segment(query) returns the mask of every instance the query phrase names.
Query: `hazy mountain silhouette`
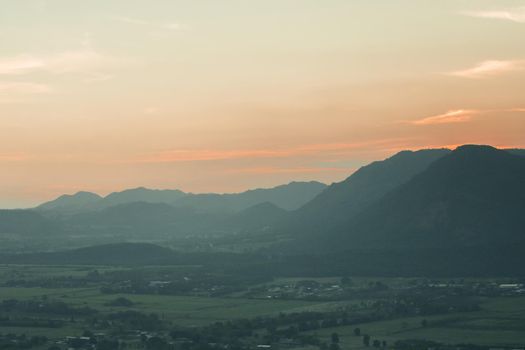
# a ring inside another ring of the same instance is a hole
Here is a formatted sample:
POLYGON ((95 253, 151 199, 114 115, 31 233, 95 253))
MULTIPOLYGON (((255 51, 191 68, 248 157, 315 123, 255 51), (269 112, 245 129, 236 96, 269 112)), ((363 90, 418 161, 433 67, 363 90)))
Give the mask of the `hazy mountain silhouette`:
POLYGON ((48 236, 57 234, 61 232, 61 226, 56 222, 47 218, 32 210, 0 210, 0 236, 5 237, 13 236, 15 237, 29 237, 33 236, 42 238, 48 236))
POLYGON ((71 195, 66 194, 61 196, 54 200, 45 203, 40 205, 37 209, 47 211, 52 210, 64 212, 76 212, 84 210, 88 210, 91 208, 103 198, 97 194, 89 192, 82 191, 75 194, 71 195))
POLYGON ((168 204, 173 203, 187 194, 179 190, 161 190, 149 189, 142 187, 133 189, 129 189, 119 192, 114 192, 108 195, 99 203, 99 207, 107 207, 122 204, 136 202, 159 203, 164 203, 168 204))
POLYGON ((290 210, 296 209, 305 204, 325 189, 327 185, 314 181, 309 182, 292 182, 288 184, 266 189, 256 189, 236 194, 190 194, 174 204, 180 206, 188 206, 202 211, 223 212, 238 212, 261 203, 268 202, 273 204, 283 209, 290 210))
MULTIPOLYGON (((525 159, 523 150, 499 150, 489 146, 465 145, 453 151, 443 150, 403 151, 385 160, 363 167, 343 182, 331 185, 315 197, 313 188, 320 190, 325 186, 317 183, 295 183, 271 189, 226 195, 198 195, 184 194, 174 203, 159 203, 144 201, 127 202, 143 195, 154 200, 168 200, 170 192, 152 192, 146 189, 130 190, 120 196, 124 202, 68 215, 59 220, 51 220, 32 210, 0 210, 0 233, 5 235, 45 237, 60 231, 63 224, 68 232, 81 235, 129 238, 148 240, 169 239, 177 235, 259 233, 258 237, 281 237, 277 246, 262 249, 260 256, 236 255, 231 266, 237 266, 237 259, 241 259, 246 269, 268 268, 267 263, 283 273, 331 275, 353 274, 420 275, 518 275, 523 273, 525 238, 525 159), (282 209, 285 205, 293 206, 306 199, 304 188, 310 189, 311 201, 293 212, 282 209), (280 258, 261 262, 261 256, 280 258), (269 196, 282 205, 263 200, 269 196), (310 269, 315 262, 315 271, 310 269)), ((115 245, 52 255, 36 254, 9 258, 11 262, 26 261, 96 263, 100 254, 113 254, 119 258, 108 257, 108 263, 131 262, 145 263, 176 262, 176 254, 145 245, 135 260, 124 256, 142 248, 115 245)), ((87 194, 66 196, 47 206, 60 208, 69 201, 77 202, 80 208, 105 200, 87 194)), ((194 263, 211 257, 198 254, 185 256, 183 261, 194 263)))
POLYGON ((227 213, 238 212, 260 203, 269 202, 281 208, 289 210, 295 209, 306 203, 320 193, 327 185, 313 181, 311 182, 294 182, 272 188, 251 190, 239 193, 223 194, 197 194, 187 193, 177 190, 155 190, 144 188, 131 189, 112 193, 103 198, 97 195, 86 192, 80 192, 74 195, 64 195, 52 201, 40 205, 37 209, 44 212, 49 212, 53 211, 62 214, 67 214, 98 210, 121 204, 138 202, 155 203, 163 203, 178 207, 189 207, 201 212, 218 212, 227 213))
POLYGON ((198 213, 194 209, 176 207, 163 203, 133 202, 120 204, 94 211, 81 213, 64 218, 64 222, 72 233, 80 231, 96 237, 97 235, 106 236, 115 235, 145 239, 153 239, 174 237, 203 231, 207 232, 212 229, 219 218, 212 214, 198 213))
POLYGON ((287 216, 289 212, 269 202, 265 202, 253 206, 231 216, 224 220, 220 225, 224 231, 243 232, 249 233, 252 232, 261 232, 269 230, 278 222, 287 216))

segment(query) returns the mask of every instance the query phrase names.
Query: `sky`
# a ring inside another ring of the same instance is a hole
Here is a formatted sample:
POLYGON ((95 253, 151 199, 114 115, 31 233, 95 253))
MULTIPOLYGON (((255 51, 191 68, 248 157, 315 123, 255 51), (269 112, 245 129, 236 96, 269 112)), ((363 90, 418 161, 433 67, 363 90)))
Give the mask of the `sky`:
POLYGON ((405 149, 452 147, 465 143, 488 144, 499 147, 525 147, 525 1, 496 0, 165 0, 0 0, 0 208, 29 207, 63 194, 85 190, 103 194, 132 187, 173 188, 194 192, 234 192, 298 181, 316 180, 328 183, 343 180, 361 166, 405 149))

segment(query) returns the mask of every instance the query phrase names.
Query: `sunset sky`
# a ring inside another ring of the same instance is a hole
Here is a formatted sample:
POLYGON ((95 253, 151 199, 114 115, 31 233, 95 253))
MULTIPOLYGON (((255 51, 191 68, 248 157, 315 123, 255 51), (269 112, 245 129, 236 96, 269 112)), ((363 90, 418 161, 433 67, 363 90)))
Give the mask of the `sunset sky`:
POLYGON ((195 192, 232 192, 258 187, 268 187, 296 180, 340 181, 364 164, 404 149, 449 147, 470 142, 505 147, 525 147, 525 1, 483 0, 184 0, 0 0, 0 207, 28 207, 65 193, 87 190, 102 194, 131 187, 172 188, 195 192))

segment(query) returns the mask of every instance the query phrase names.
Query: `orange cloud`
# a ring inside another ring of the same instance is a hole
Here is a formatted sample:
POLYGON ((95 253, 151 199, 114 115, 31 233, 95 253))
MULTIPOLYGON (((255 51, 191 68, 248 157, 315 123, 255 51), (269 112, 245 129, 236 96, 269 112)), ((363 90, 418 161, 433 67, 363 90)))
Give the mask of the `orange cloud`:
POLYGON ((520 60, 487 60, 477 64, 473 67, 467 69, 446 73, 449 75, 459 77, 475 79, 486 78, 506 73, 513 71, 523 70, 525 67, 525 62, 520 60))
POLYGON ((476 110, 469 110, 459 109, 457 110, 452 110, 447 112, 443 114, 432 116, 410 122, 411 124, 416 125, 430 125, 439 124, 458 123, 470 121, 474 115, 480 112, 476 110))
POLYGON ((506 112, 510 112, 521 113, 525 112, 525 108, 513 108, 504 110, 506 112))
POLYGON ((0 153, 0 162, 15 162, 27 160, 29 158, 26 154, 20 153, 0 153))
POLYGON ((352 173, 355 169, 344 168, 330 167, 305 167, 289 168, 267 167, 254 167, 250 168, 231 169, 227 171, 230 173, 238 173, 261 174, 265 174, 288 173, 312 173, 331 172, 335 172, 352 173))
POLYGON ((400 141, 400 139, 382 139, 365 142, 351 143, 334 143, 306 145, 291 148, 275 149, 234 150, 175 150, 146 155, 139 158, 136 162, 153 163, 184 162, 193 161, 208 161, 221 160, 244 159, 273 158, 283 158, 301 156, 310 156, 320 154, 338 154, 353 150, 368 149, 376 147, 381 148, 400 141))
POLYGON ((496 113, 521 113, 525 112, 525 108, 508 108, 506 109, 497 109, 477 110, 459 109, 455 110, 451 110, 443 114, 427 117, 418 120, 408 121, 408 123, 415 125, 428 125, 439 124, 458 123, 467 122, 473 119, 475 115, 483 114, 496 113))

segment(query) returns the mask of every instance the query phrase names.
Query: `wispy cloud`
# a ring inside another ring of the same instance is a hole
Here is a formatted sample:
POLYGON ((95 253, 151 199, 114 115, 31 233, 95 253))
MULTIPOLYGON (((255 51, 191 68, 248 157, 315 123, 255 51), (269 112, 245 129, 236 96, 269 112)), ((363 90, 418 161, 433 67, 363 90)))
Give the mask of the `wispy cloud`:
POLYGON ((23 161, 28 159, 28 157, 27 155, 23 153, 18 153, 15 152, 11 153, 0 153, 0 162, 18 162, 23 161))
POLYGON ((45 84, 32 83, 28 82, 0 82, 0 95, 15 94, 19 95, 34 94, 45 94, 50 93, 54 90, 51 87, 45 84))
POLYGON ((205 161, 250 158, 277 158, 286 157, 296 153, 292 150, 173 150, 145 156, 141 158, 140 161, 158 163, 167 162, 203 161, 205 161))
POLYGON ((263 149, 209 150, 173 150, 149 154, 141 156, 133 162, 152 163, 186 162, 199 161, 210 161, 242 159, 281 158, 322 155, 343 155, 349 152, 370 149, 381 149, 403 141, 399 139, 382 139, 364 142, 350 143, 336 143, 305 145, 296 147, 276 149, 263 149))
POLYGON ((415 120, 407 121, 403 121, 409 124, 423 126, 428 125, 443 124, 460 123, 469 122, 477 116, 483 114, 500 113, 521 113, 525 112, 525 108, 509 108, 505 109, 487 109, 483 110, 465 109, 461 109, 451 110, 445 113, 415 120))
POLYGON ((85 72, 105 66, 110 63, 116 63, 118 60, 112 57, 100 53, 90 48, 84 48, 74 51, 66 51, 49 55, 21 55, 13 57, 4 58, 0 58, 0 75, 21 75, 43 71, 57 74, 73 72, 85 72))
POLYGON ((129 24, 145 26, 160 29, 171 31, 175 31, 182 30, 187 28, 186 26, 180 23, 174 22, 164 22, 154 21, 136 18, 124 16, 111 16, 110 18, 115 21, 129 24))
POLYGON ((114 77, 114 75, 105 73, 94 72, 94 73, 87 74, 89 75, 83 80, 86 83, 90 83, 107 81, 113 79, 114 77))
POLYGON ((283 174, 292 173, 297 173, 304 174, 313 173, 336 172, 350 173, 356 169, 350 168, 326 167, 296 167, 292 168, 270 167, 252 167, 250 168, 246 168, 230 169, 226 172, 231 173, 237 173, 260 174, 274 174, 285 173, 283 174))
POLYGON ((409 122, 410 124, 417 125, 430 125, 439 124, 460 123, 470 121, 475 114, 480 112, 475 110, 469 110, 459 109, 457 110, 452 110, 442 114, 427 117, 409 122))
POLYGON ((13 75, 22 74, 43 68, 45 65, 44 61, 38 58, 33 57, 25 55, 21 55, 21 56, 4 59, 0 59, 0 75, 13 75))
POLYGON ((494 10, 474 11, 466 11, 460 13, 466 16, 478 18, 505 20, 514 22, 519 23, 525 23, 525 7, 519 7, 515 8, 511 8, 494 10))
POLYGON ((505 110, 507 112, 509 112, 514 113, 512 112, 519 113, 525 113, 525 108, 513 108, 505 110))
POLYGON ((143 111, 144 114, 151 115, 155 114, 159 112, 159 108, 152 106, 150 107, 146 107, 143 111))
POLYGON ((487 60, 477 64, 473 67, 462 70, 455 71, 447 73, 449 75, 466 78, 477 79, 500 75, 506 73, 514 71, 519 71, 525 69, 525 61, 521 60, 487 60))

